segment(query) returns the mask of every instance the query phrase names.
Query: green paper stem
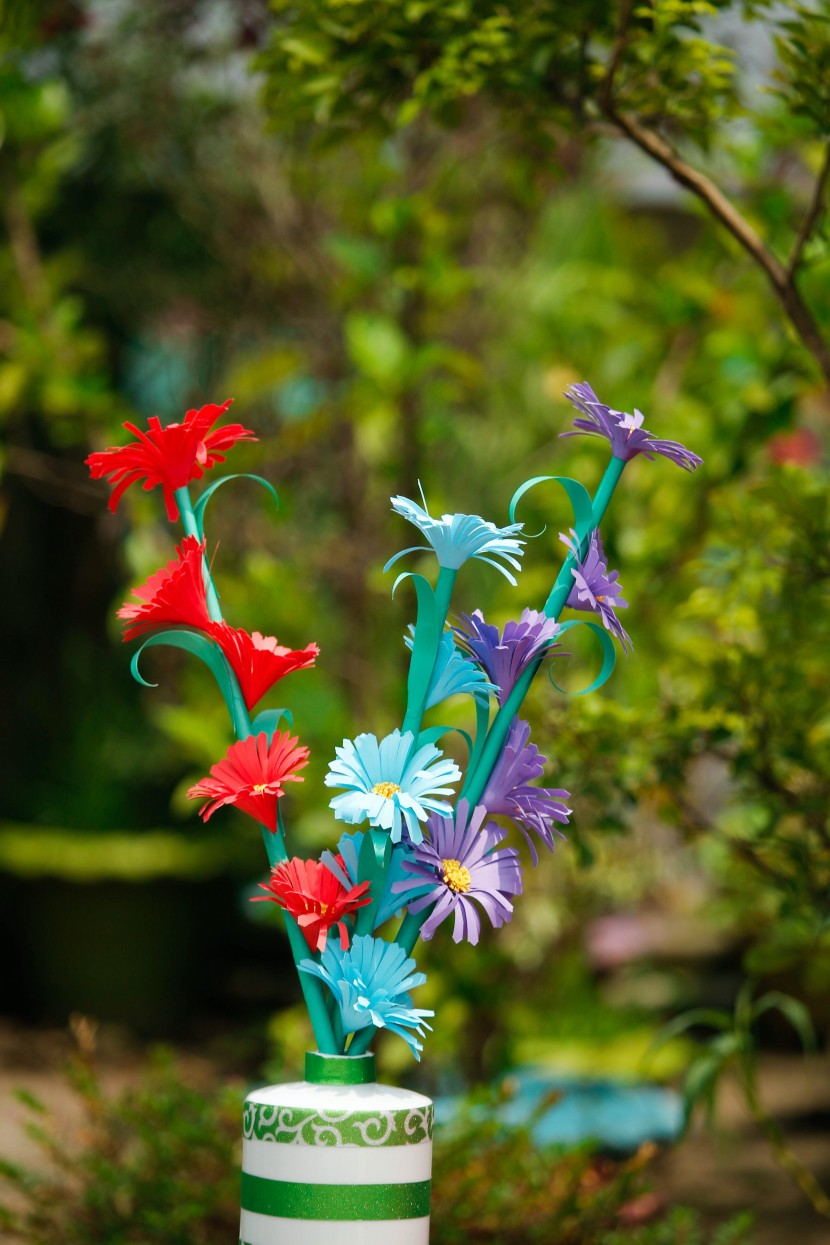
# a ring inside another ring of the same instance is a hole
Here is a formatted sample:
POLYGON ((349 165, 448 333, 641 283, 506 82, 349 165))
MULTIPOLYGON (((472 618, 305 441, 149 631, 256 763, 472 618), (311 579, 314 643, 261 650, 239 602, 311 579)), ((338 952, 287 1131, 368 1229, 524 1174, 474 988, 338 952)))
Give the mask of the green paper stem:
POLYGON ((410 671, 420 662, 423 672, 419 687, 415 695, 410 695, 401 733, 411 732, 413 736, 413 748, 417 747, 418 739, 427 701, 430 683, 445 626, 457 573, 456 569, 441 566, 435 589, 436 616, 438 624, 429 649, 423 655, 419 650, 417 625, 410 661, 410 671))
POLYGON ((618 483, 627 464, 627 460, 612 457, 601 480, 593 500, 593 524, 596 528, 602 520, 618 483))
MULTIPOLYGON (((475 770, 469 772, 461 794, 473 808, 480 799, 495 764, 500 754, 514 717, 518 712, 533 680, 544 660, 543 656, 527 668, 517 681, 507 699, 494 718, 475 770)), ((622 475, 627 462, 612 457, 603 476, 592 502, 592 526, 586 533, 579 547, 580 558, 585 557, 592 534, 604 516, 616 486, 622 475)), ((573 554, 569 553, 562 566, 544 608, 545 615, 556 620, 564 607, 573 583, 572 569, 575 559, 573 554)))
MULTIPOLYGON (((341 1054, 343 1049, 342 1039, 338 1044, 326 1007, 323 985, 317 978, 298 970, 299 961, 312 955, 295 919, 283 910, 282 914, 294 962, 308 1011, 318 1049, 324 1054, 341 1054)), ((227 662, 229 697, 227 702, 232 724, 238 739, 242 740, 253 734, 252 724, 237 678, 227 662)), ((275 833, 264 825, 260 827, 269 864, 272 868, 287 860, 281 811, 278 804, 278 825, 275 833)), ((187 486, 174 491, 185 532, 201 542, 199 527, 187 486)), ((222 622, 223 617, 207 560, 202 558, 209 615, 213 621, 222 622)))
POLYGON ((352 1038, 346 1053, 350 1056, 358 1056, 366 1054, 369 1048, 376 1035, 377 1029, 375 1025, 370 1025, 353 1034, 352 1038))
MULTIPOLYGON (((174 495, 180 510, 183 525, 186 535, 195 537, 201 544, 202 538, 191 501, 188 488, 185 486, 174 491, 174 495)), ((219 622, 224 621, 215 587, 213 583, 207 558, 203 555, 203 571, 205 582, 208 613, 211 620, 219 622)))
MULTIPOLYGON (((587 552, 593 532, 599 525, 606 511, 616 486, 626 465, 625 461, 612 457, 601 480, 592 503, 592 523, 580 544, 579 549, 580 561, 587 552)), ((544 608, 544 612, 548 618, 558 619, 573 586, 572 570, 575 562, 574 554, 569 553, 564 561, 544 608)))
POLYGON ((415 914, 407 913, 402 923, 395 940, 408 956, 412 954, 415 945, 420 935, 420 931, 429 914, 428 908, 415 914))

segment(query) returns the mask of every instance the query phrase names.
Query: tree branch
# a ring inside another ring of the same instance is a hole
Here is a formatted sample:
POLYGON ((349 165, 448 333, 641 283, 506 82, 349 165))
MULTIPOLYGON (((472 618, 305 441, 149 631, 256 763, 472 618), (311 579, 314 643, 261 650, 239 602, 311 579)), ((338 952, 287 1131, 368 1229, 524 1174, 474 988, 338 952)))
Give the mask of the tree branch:
POLYGON ((617 31, 608 62, 606 72, 600 87, 599 100, 601 109, 606 115, 610 116, 614 114, 613 90, 617 73, 625 53, 627 45, 628 33, 633 6, 633 0, 622 0, 617 31))
POLYGON ((598 94, 599 107, 604 116, 637 146, 669 172, 673 179, 696 196, 744 249, 763 272, 801 340, 816 361, 830 387, 830 348, 810 310, 797 289, 794 278, 804 248, 822 212, 824 195, 830 171, 830 144, 827 149, 810 207, 801 228, 788 267, 782 264, 749 223, 710 178, 684 161, 668 142, 657 133, 643 125, 633 116, 619 109, 614 98, 615 81, 626 52, 634 0, 621 0, 618 27, 598 94))
POLYGON ((828 143, 819 173, 815 183, 811 203, 804 218, 793 248, 788 265, 788 272, 792 280, 802 262, 804 248, 812 235, 825 207, 824 199, 830 174, 830 143, 828 143))
POLYGON ((801 340, 816 361, 826 381, 830 387, 830 346, 825 340, 810 310, 795 285, 792 274, 766 246, 758 234, 717 186, 707 176, 684 161, 661 136, 642 125, 634 117, 618 111, 611 97, 604 107, 607 118, 644 152, 665 168, 676 181, 702 201, 712 216, 720 222, 762 270, 801 340))

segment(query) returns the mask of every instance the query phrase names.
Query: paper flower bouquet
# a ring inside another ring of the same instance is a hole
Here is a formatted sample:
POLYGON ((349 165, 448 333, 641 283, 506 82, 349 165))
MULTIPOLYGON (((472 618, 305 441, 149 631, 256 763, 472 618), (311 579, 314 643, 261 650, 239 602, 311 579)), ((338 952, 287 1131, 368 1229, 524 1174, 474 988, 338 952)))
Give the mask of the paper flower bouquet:
MULTIPOLYGON (((319 1129, 332 1128, 343 1145, 343 1128, 361 1128, 353 1097, 375 1078, 368 1049, 378 1028, 400 1035, 417 1058, 433 1012, 414 1006, 412 992, 426 980, 411 956, 418 940, 451 933, 452 940, 478 943, 483 921, 497 928, 510 920, 522 890, 521 839, 535 867, 540 846, 551 851, 570 815, 567 791, 538 785, 547 765, 519 712, 536 672, 563 654, 562 640, 573 627, 589 627, 601 645, 602 665, 588 692, 604 683, 614 667, 616 645, 632 648, 617 611, 626 606, 616 572, 608 569, 599 527, 615 487, 631 459, 661 457, 691 472, 702 460, 676 442, 661 440, 644 428, 642 414, 616 411, 600 401, 588 384, 576 384, 565 394, 578 412, 568 436, 588 432, 610 443, 611 457, 594 498, 574 479, 546 475, 529 480, 515 492, 503 527, 473 514, 431 515, 425 499, 391 498, 393 510, 418 531, 418 542, 390 559, 385 570, 416 551, 435 554, 435 581, 407 570, 398 573, 392 592, 405 580, 414 590, 418 613, 405 641, 410 651, 406 712, 400 727, 381 739, 363 732, 338 746, 325 778, 333 819, 348 827, 318 861, 290 855, 281 805, 289 783, 301 782, 310 751, 289 730, 284 711, 258 707, 279 680, 316 663, 316 643, 292 650, 272 636, 236 628, 223 619, 211 574, 204 525, 207 502, 228 477, 217 478, 194 501, 189 490, 237 444, 255 435, 238 423, 219 424, 230 403, 189 411, 181 424, 124 425, 134 440, 89 456, 91 474, 112 482, 111 510, 133 484, 162 489, 168 520, 183 522, 184 536, 173 560, 149 577, 120 611, 126 640, 141 640, 131 668, 142 683, 137 661, 145 648, 163 643, 185 649, 209 666, 227 706, 237 739, 189 794, 201 800, 204 820, 230 804, 260 824, 271 872, 259 898, 281 908, 318 1048, 306 1068, 313 1090, 336 1083, 349 1124, 309 1125, 307 1107, 254 1096, 246 1109, 246 1145, 282 1141, 320 1148, 319 1129), (480 558, 513 583, 527 542, 515 510, 527 490, 546 481, 563 487, 573 510, 573 526, 562 536, 562 566, 542 609, 527 608, 501 631, 480 612, 453 614, 451 596, 466 561, 480 558), (425 713, 455 695, 470 698, 472 732, 462 731, 467 753, 465 772, 438 747, 451 728, 424 724, 425 713), (558 621, 566 606, 583 617, 558 621)), ((345 1189, 356 1177, 309 1181, 274 1177, 263 1157, 243 1161, 249 1203, 242 1236, 252 1244, 294 1240, 285 1224, 357 1220, 366 1212, 367 1190, 353 1214, 344 1214, 345 1189), (303 1185, 296 1206, 286 1185, 303 1185)), ((407 1190, 380 1198, 374 1220, 428 1222, 428 1194, 413 1192, 424 1180, 356 1181, 360 1185, 407 1190)), ((410 1140, 428 1141, 426 1098, 413 1107, 377 1109, 406 1131, 412 1112, 423 1122, 410 1128, 410 1140)))

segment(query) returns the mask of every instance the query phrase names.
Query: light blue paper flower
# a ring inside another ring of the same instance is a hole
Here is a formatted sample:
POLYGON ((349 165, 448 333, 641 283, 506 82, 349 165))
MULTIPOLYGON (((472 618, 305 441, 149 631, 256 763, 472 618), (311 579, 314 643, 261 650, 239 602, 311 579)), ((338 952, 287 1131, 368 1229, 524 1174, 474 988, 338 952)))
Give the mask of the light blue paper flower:
POLYGON ((415 971, 415 960, 408 957, 400 946, 366 935, 354 937, 350 948, 344 952, 332 939, 328 942, 319 964, 309 959, 300 962, 299 969, 320 978, 327 986, 339 1005, 344 1035, 372 1025, 392 1031, 405 1039, 417 1060, 423 1047, 415 1035, 423 1036, 425 1029, 431 1029, 424 1019, 435 1015, 432 1010, 414 1009, 408 991, 426 982, 426 975, 415 971))
POLYGON ((500 528, 478 516, 463 514, 447 514, 435 519, 429 513, 422 493, 423 507, 405 497, 397 496, 391 498, 392 508, 419 529, 430 545, 409 547, 393 557, 383 569, 388 570, 397 560, 409 552, 435 550, 440 567, 457 570, 470 558, 480 558, 497 568, 515 586, 516 581, 512 574, 494 558, 500 558, 517 570, 521 568, 518 560, 522 555, 524 542, 515 535, 523 529, 523 523, 516 523, 500 528))
MULTIPOLYGON (((429 709, 452 695, 467 693, 484 705, 488 702, 490 693, 496 694, 500 691, 497 685, 488 681, 483 670, 468 660, 457 648, 452 631, 445 631, 442 635, 431 678, 425 707, 429 709)), ((413 646, 414 626, 409 626, 410 635, 403 638, 410 651, 413 646)))
POLYGON ((443 784, 457 782, 462 777, 459 767, 431 743, 412 751, 414 739, 412 732, 401 733, 398 729, 379 742, 373 734, 364 733, 336 748, 336 758, 331 764, 324 781, 327 786, 348 788, 344 793, 333 798, 329 806, 340 820, 355 825, 368 819, 371 826, 389 830, 392 843, 401 842, 403 822, 413 843, 421 842, 423 835, 419 823, 426 820, 429 812, 450 813, 450 805, 434 796, 454 795, 453 788, 443 784))
MULTIPOLYGON (((399 916, 408 900, 431 889, 428 882, 418 891, 410 890, 405 901, 393 892, 394 883, 412 880, 409 873, 404 869, 404 860, 415 861, 414 852, 409 845, 402 842, 392 847, 391 855, 384 879, 384 890, 374 917, 374 929, 378 928, 393 916, 399 916)), ((338 841, 337 852, 345 864, 345 870, 338 864, 336 855, 329 851, 323 851, 321 860, 348 891, 358 884, 358 861, 365 834, 361 831, 345 832, 338 841)))

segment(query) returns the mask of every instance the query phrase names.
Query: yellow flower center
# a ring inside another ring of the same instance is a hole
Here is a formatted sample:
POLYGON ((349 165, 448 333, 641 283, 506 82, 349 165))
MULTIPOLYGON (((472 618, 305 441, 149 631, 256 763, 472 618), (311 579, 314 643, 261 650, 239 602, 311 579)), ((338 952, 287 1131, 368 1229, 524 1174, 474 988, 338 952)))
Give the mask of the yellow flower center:
POLYGON ((443 866, 443 878, 446 885, 456 893, 466 893, 471 887, 471 876, 469 870, 454 859, 447 859, 442 862, 443 866))
POLYGON ((264 793, 267 789, 268 784, 257 784, 253 786, 253 792, 256 794, 260 794, 264 793))
POLYGON ((401 787, 397 784, 386 781, 382 781, 375 784, 372 789, 373 793, 390 799, 394 794, 400 791, 401 787))

